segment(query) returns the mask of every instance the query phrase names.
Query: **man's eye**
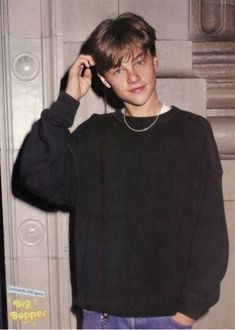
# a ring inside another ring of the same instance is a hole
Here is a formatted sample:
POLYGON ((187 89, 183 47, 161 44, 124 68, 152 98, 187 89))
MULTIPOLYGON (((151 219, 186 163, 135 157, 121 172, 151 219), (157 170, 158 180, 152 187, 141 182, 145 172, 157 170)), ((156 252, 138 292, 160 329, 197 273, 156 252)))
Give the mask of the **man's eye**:
POLYGON ((122 73, 124 71, 120 68, 119 68, 114 71, 114 75, 118 75, 122 73))
POLYGON ((136 63, 137 66, 140 66, 144 64, 145 63, 144 60, 138 60, 136 63))

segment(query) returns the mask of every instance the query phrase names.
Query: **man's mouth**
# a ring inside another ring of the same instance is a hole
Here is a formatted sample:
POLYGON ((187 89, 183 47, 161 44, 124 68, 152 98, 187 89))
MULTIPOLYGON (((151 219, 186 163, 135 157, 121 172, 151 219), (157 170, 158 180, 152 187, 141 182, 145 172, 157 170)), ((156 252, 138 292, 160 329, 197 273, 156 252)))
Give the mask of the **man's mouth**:
POLYGON ((129 92, 136 93, 137 93, 137 94, 142 92, 144 90, 145 86, 140 86, 133 88, 129 90, 129 92))

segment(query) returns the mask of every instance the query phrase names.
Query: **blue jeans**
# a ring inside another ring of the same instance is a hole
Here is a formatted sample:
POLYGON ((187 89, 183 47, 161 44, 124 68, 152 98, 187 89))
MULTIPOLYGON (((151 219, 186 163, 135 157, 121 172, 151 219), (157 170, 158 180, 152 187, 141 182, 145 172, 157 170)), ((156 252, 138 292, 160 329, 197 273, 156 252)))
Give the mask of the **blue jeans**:
POLYGON ((96 312, 85 310, 83 310, 83 329, 192 329, 192 327, 190 326, 183 325, 174 320, 170 316, 152 317, 124 317, 114 316, 103 313, 96 312))

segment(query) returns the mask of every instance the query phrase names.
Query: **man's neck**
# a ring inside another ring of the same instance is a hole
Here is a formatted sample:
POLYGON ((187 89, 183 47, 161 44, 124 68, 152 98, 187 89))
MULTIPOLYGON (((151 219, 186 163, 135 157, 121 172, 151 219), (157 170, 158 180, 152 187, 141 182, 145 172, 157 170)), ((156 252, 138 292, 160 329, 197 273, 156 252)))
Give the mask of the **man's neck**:
POLYGON ((155 116, 160 112, 162 104, 159 100, 156 100, 156 102, 150 106, 145 105, 143 106, 135 106, 125 105, 125 112, 126 116, 139 117, 148 117, 155 116))

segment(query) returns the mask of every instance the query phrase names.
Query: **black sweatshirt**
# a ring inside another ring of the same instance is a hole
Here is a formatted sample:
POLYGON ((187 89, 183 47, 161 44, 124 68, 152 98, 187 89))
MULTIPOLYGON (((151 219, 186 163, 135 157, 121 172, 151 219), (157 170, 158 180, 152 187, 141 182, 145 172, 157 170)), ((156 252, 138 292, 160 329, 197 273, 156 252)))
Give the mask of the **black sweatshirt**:
MULTIPOLYGON (((41 119, 34 124, 23 149, 20 167, 21 182, 26 189, 54 204, 72 207, 75 217, 74 228, 72 232, 74 244, 74 258, 72 267, 75 271, 76 293, 75 305, 90 310, 107 313, 112 315, 140 317, 170 315, 180 312, 196 320, 218 301, 220 283, 226 271, 228 255, 228 244, 221 184, 222 170, 217 149, 211 128, 207 120, 201 116, 173 107, 167 112, 160 115, 155 125, 145 132, 134 132, 125 125, 121 111, 108 114, 94 114, 71 134, 68 129, 72 124, 79 103, 63 91, 51 108, 43 111, 41 119)), ((127 117, 128 123, 135 128, 147 127, 155 117, 127 117)))

